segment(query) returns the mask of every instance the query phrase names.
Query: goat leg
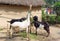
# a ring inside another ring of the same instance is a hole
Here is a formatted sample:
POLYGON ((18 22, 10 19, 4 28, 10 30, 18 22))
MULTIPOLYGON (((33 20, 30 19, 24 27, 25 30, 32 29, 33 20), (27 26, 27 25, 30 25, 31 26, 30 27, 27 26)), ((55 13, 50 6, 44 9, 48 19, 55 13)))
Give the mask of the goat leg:
POLYGON ((37 27, 36 29, 36 36, 37 34, 37 27))
POLYGON ((47 37, 49 36, 50 32, 49 27, 44 27, 44 28, 48 34, 47 37))

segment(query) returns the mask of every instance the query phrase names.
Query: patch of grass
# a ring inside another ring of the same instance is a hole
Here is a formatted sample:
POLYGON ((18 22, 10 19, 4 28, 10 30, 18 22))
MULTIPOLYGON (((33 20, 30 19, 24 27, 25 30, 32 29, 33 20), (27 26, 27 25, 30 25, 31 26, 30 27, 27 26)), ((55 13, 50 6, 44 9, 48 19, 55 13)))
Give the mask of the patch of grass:
POLYGON ((32 33, 30 35, 31 40, 32 39, 37 39, 37 38, 36 34, 32 33))
POLYGON ((4 30, 0 28, 0 32, 2 30, 4 30))
MULTIPOLYGON (((30 39, 37 39, 37 38, 36 34, 32 33, 29 34, 30 39)), ((19 34, 24 38, 28 37, 27 36, 27 33, 25 32, 20 32, 19 34)))
POLYGON ((20 32, 19 35, 20 35, 24 38, 28 37, 27 36, 26 32, 20 32))

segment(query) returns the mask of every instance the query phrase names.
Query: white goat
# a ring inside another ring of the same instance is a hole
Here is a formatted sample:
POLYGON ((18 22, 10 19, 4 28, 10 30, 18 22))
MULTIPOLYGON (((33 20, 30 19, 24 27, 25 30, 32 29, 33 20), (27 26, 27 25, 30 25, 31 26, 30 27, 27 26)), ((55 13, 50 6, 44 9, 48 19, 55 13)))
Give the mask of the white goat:
MULTIPOLYGON (((21 22, 19 21, 17 21, 11 24, 11 28, 14 28, 12 27, 17 27, 17 26, 21 29, 22 29, 26 28, 27 38, 28 36, 28 29, 30 25, 30 14, 31 16, 30 11, 27 15, 27 19, 21 22)), ((12 29, 11 29, 11 33, 10 34, 14 33, 13 32, 12 29)))
POLYGON ((11 24, 12 27, 16 27, 17 25, 20 29, 23 28, 28 28, 29 25, 30 27, 30 13, 28 13, 27 18, 27 19, 21 22, 19 22, 17 21, 11 24))

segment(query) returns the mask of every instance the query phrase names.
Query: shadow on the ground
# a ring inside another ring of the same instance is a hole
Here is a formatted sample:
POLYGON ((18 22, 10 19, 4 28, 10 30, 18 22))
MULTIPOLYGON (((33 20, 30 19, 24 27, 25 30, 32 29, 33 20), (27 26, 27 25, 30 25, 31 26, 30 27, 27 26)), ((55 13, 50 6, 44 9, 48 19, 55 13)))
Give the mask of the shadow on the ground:
POLYGON ((22 37, 16 36, 12 37, 14 38, 9 39, 9 37, 0 37, 0 40, 7 41, 25 41, 27 40, 22 37))

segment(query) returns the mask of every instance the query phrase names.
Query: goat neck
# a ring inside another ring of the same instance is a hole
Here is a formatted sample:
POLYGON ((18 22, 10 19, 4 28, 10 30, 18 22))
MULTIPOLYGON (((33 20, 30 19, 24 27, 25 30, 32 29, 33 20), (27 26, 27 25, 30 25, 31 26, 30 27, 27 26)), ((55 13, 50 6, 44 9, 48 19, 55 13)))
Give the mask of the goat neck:
POLYGON ((31 13, 28 13, 27 17, 27 21, 30 22, 30 17, 31 13))

